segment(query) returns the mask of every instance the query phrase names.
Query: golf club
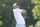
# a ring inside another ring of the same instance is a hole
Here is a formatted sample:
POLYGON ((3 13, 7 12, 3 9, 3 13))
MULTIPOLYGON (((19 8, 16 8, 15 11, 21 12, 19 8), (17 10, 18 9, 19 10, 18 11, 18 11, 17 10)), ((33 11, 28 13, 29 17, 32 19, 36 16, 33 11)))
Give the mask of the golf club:
POLYGON ((14 7, 8 6, 5 4, 1 5, 4 7, 8 7, 12 8, 14 7))

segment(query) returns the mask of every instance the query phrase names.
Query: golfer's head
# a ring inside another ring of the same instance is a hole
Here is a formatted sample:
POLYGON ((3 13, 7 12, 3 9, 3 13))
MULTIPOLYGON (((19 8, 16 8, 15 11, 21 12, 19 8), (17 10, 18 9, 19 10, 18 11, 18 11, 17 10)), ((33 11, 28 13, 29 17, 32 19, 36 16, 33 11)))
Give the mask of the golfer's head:
POLYGON ((15 3, 14 2, 13 7, 14 9, 19 8, 19 4, 15 3))

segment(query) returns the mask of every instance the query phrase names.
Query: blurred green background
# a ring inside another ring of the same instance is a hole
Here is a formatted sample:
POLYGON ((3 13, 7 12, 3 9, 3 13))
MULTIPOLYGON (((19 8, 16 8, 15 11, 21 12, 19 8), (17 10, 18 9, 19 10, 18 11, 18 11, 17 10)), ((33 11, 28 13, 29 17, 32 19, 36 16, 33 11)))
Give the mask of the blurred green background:
MULTIPOLYGON (((23 16, 26 16, 25 20, 26 24, 26 27, 38 27, 37 24, 37 22, 38 20, 34 20, 34 18, 32 14, 33 14, 32 11, 32 10, 35 6, 34 2, 33 4, 31 0, 0 0, 0 27, 15 27, 16 23, 16 21, 14 17, 13 10, 13 8, 11 8, 14 3, 18 3, 19 4, 21 9, 24 9, 28 12, 23 16), (5 4, 8 5, 4 7, 1 5, 5 4), (8 7, 9 6, 11 7, 8 7)), ((39 21, 39 22, 40 22, 40 21, 39 21)))

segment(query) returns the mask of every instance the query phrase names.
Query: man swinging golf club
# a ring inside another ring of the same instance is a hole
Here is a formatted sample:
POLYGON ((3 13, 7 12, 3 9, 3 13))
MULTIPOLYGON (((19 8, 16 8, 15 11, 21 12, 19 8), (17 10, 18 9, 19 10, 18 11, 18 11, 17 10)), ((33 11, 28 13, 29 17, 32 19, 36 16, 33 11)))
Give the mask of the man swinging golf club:
POLYGON ((26 11, 22 9, 19 9, 19 4, 15 3, 13 5, 13 11, 16 22, 16 27, 27 27, 25 25, 25 21, 22 15, 22 13, 25 13, 26 11))

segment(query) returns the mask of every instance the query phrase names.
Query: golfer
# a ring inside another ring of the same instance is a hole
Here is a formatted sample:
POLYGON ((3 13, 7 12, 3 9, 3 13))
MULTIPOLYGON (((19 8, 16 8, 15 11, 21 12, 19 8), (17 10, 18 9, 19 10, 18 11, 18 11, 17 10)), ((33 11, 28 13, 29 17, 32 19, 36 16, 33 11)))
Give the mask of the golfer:
POLYGON ((25 13, 26 11, 22 9, 19 9, 19 4, 15 3, 13 5, 13 11, 16 22, 16 27, 27 27, 25 25, 25 21, 22 15, 22 13, 25 13))

